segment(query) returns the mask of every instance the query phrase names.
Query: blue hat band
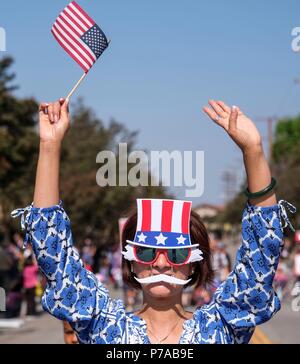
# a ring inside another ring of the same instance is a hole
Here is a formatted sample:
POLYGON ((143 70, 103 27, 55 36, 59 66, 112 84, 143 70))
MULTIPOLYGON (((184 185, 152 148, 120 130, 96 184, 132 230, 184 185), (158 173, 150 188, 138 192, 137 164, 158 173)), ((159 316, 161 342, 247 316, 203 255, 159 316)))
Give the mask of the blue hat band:
POLYGON ((186 234, 170 232, 152 231, 137 231, 134 239, 134 243, 141 245, 150 246, 156 248, 162 247, 163 248, 170 248, 187 247, 191 247, 190 235, 186 234))

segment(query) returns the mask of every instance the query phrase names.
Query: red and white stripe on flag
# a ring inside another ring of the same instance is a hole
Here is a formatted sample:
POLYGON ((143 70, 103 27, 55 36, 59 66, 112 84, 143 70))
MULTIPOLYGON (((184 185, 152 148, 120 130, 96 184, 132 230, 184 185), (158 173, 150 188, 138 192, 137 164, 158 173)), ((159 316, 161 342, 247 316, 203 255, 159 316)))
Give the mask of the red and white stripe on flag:
POLYGON ((88 72, 93 65, 97 60, 96 56, 88 46, 81 38, 89 29, 95 25, 95 23, 91 17, 73 0, 63 11, 58 17, 52 27, 51 31, 58 42, 67 53, 80 65, 84 72, 88 72))
POLYGON ((139 214, 137 224, 137 231, 150 231, 173 232, 185 234, 189 234, 189 227, 191 206, 191 202, 187 201, 174 200, 146 199, 137 199, 139 214))

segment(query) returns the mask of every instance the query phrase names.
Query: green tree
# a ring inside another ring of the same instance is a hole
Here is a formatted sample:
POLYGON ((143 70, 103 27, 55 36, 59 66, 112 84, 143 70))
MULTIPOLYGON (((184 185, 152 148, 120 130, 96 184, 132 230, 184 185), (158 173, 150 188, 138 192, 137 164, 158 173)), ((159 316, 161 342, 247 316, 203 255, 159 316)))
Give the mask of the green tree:
MULTIPOLYGON (((300 115, 294 118, 282 119, 277 125, 275 134, 274 153, 275 162, 274 163, 273 170, 278 182, 277 193, 279 197, 289 201, 295 205, 299 212, 300 204, 300 115)), ((293 223, 298 229, 300 226, 300 216, 298 211, 298 214, 291 217, 293 223)))
POLYGON ((5 239, 8 240, 9 236, 9 228, 11 224, 10 211, 17 206, 22 206, 30 201, 32 194, 33 184, 38 142, 37 136, 35 131, 37 104, 34 99, 19 99, 14 96, 13 92, 17 87, 11 84, 15 77, 14 73, 10 73, 10 68, 13 63, 13 58, 7 57, 0 60, 0 228, 5 239))
POLYGON ((283 160, 287 160, 291 158, 295 153, 300 143, 300 115, 294 118, 286 118, 279 121, 276 127, 275 136, 275 141, 273 147, 273 153, 275 162, 279 163, 283 161, 283 160))
POLYGON ((217 218, 217 222, 227 223, 234 224, 240 224, 242 216, 241 215, 246 203, 246 198, 242 190, 232 199, 232 200, 227 203, 223 212, 219 214, 217 218))

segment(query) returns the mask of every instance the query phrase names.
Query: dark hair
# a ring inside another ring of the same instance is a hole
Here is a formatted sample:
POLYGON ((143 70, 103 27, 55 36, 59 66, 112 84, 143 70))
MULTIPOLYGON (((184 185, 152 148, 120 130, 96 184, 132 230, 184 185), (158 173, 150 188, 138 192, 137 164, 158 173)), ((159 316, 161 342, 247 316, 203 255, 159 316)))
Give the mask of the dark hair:
MULTIPOLYGON (((200 217, 195 211, 191 211, 190 226, 190 233, 192 244, 199 244, 199 248, 203 253, 203 259, 204 260, 192 263, 194 266, 194 273, 190 276, 191 280, 185 287, 191 286, 196 283, 199 286, 204 286, 211 282, 213 278, 213 271, 211 261, 211 253, 209 243, 209 238, 207 230, 200 217)), ((125 224, 122 234, 122 250, 125 251, 126 240, 130 240, 133 241, 135 235, 137 222, 137 211, 135 210, 129 217, 125 224)), ((134 275, 131 271, 131 263, 122 256, 123 281, 132 288, 141 289, 141 285, 134 279, 134 275)))

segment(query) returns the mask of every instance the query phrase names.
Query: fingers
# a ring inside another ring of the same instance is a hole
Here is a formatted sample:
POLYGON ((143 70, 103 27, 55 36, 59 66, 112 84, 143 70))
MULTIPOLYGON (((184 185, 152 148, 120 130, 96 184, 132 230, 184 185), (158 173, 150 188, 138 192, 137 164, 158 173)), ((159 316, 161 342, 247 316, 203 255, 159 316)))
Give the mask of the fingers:
POLYGON ((54 104, 52 103, 50 103, 48 107, 48 111, 49 121, 52 123, 54 123, 54 104))
POLYGON ((53 114, 54 122, 57 123, 59 121, 61 112, 61 106, 60 101, 58 101, 53 104, 53 114))
POLYGON ((242 115, 242 112, 235 105, 231 108, 224 103, 225 102, 219 101, 209 100, 210 107, 208 106, 204 107, 203 110, 211 119, 219 125, 223 127, 226 131, 230 132, 234 132, 236 130, 237 126, 237 120, 238 116, 242 115))
POLYGON ((225 112, 229 114, 231 111, 230 107, 225 104, 225 103, 221 101, 217 101, 217 103, 223 110, 225 112))
POLYGON ((223 118, 227 117, 227 112, 225 111, 224 110, 218 103, 213 100, 209 100, 209 103, 218 116, 222 117, 223 118))
POLYGON ((215 101, 211 100, 209 102, 212 108, 208 107, 210 106, 205 106, 203 109, 203 110, 212 120, 213 121, 224 128, 226 128, 226 122, 228 122, 228 115, 222 110, 220 106, 217 105, 215 101))
POLYGON ((215 111, 208 107, 204 107, 203 110, 213 121, 217 122, 218 118, 218 116, 215 111))
POLYGON ((57 123, 62 115, 67 116, 68 114, 68 100, 63 99, 65 98, 60 98, 59 100, 53 103, 41 103, 39 107, 39 112, 43 113, 44 114, 48 114, 49 120, 52 123, 57 123))
POLYGON ((229 134, 234 133, 237 128, 237 120, 239 113, 239 109, 235 106, 233 106, 231 110, 231 111, 229 119, 228 132, 229 134))
POLYGON ((49 113, 48 112, 48 109, 49 103, 41 103, 39 106, 39 112, 45 114, 49 113))
POLYGON ((61 115, 64 117, 68 118, 69 112, 69 99, 60 99, 64 101, 63 102, 61 108, 61 115))

